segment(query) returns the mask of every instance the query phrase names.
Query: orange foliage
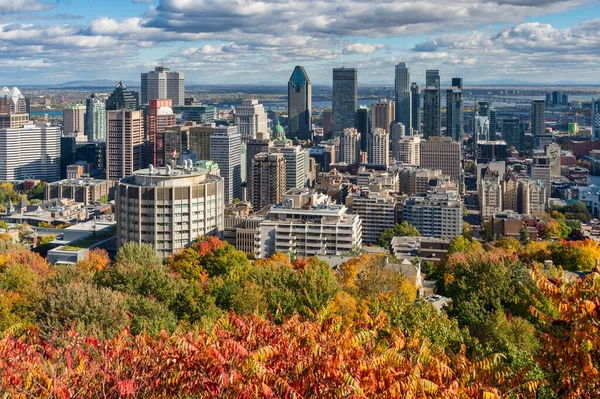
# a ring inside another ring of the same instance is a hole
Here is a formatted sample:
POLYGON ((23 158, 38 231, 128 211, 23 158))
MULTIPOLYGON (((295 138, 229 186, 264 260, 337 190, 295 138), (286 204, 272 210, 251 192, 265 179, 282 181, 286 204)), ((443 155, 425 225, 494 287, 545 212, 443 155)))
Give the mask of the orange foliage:
POLYGON ((15 264, 25 265, 42 277, 46 276, 49 270, 49 265, 45 259, 38 254, 27 250, 16 250, 16 251, 0 254, 0 272, 5 268, 15 264))
POLYGON ((57 347, 41 342, 38 338, 20 339, 9 337, 0 340, 0 389, 10 396, 71 398, 75 396, 112 398, 125 397, 148 398, 186 397, 203 398, 383 398, 415 397, 424 398, 499 398, 510 391, 512 397, 535 397, 536 382, 523 384, 520 377, 501 367, 497 357, 471 363, 465 356, 464 350, 449 357, 416 338, 408 340, 400 331, 389 327, 386 316, 382 314, 374 319, 366 318, 361 326, 340 327, 340 321, 336 318, 320 322, 303 321, 298 317, 293 317, 280 325, 254 316, 242 317, 231 315, 208 333, 192 332, 169 337, 164 333, 156 339, 144 334, 133 337, 127 329, 110 341, 102 342, 70 332, 68 346, 57 347))
POLYGON ((105 250, 98 248, 90 249, 82 261, 78 262, 78 266, 85 270, 89 272, 92 271, 97 272, 109 267, 111 262, 108 254, 105 250))

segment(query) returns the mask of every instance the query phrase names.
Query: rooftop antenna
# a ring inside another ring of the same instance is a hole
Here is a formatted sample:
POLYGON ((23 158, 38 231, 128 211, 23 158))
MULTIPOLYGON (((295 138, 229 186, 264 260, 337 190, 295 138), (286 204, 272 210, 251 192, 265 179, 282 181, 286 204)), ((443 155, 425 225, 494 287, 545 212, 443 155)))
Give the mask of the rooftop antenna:
POLYGON ((341 52, 340 63, 340 67, 343 68, 343 36, 340 36, 340 46, 341 52))

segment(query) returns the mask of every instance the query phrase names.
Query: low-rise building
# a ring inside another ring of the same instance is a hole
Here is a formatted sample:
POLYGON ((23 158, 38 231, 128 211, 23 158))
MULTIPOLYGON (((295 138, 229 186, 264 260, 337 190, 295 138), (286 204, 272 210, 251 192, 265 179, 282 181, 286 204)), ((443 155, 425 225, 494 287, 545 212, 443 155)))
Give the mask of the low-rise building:
POLYGON ((433 262, 437 262, 444 258, 448 252, 450 240, 445 239, 420 236, 422 237, 394 237, 391 242, 392 253, 396 258, 412 260, 416 258, 433 262))
POLYGON ((110 200, 114 200, 115 182, 108 180, 101 180, 90 178, 82 178, 78 179, 69 179, 51 183, 45 186, 45 201, 64 198, 73 200, 73 201, 82 203, 86 206, 98 202, 102 199, 110 200))

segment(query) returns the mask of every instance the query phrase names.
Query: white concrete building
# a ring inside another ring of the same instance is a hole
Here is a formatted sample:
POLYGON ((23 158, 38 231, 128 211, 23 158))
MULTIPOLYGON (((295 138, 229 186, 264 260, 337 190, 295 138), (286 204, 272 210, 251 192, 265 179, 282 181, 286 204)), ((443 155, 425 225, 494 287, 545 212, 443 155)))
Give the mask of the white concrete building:
POLYGON ((277 252, 283 252, 300 258, 321 255, 330 255, 334 256, 349 252, 355 247, 362 247, 362 221, 358 215, 349 214, 345 206, 331 203, 329 197, 309 189, 295 189, 287 192, 282 203, 274 207, 268 212, 266 220, 261 222, 258 243, 255 254, 259 258, 266 258, 277 252))
POLYGON ((421 157, 421 136, 405 136, 400 139, 399 145, 399 149, 398 160, 404 165, 410 165, 419 166, 421 157))
POLYGON ((214 129, 214 133, 210 137, 210 150, 211 160, 218 164, 224 181, 224 193, 225 203, 231 203, 235 199, 242 199, 242 160, 241 137, 236 126, 219 126, 214 129))
POLYGON ((20 127, 0 129, 0 180, 9 181, 33 178, 51 182, 60 179, 60 158, 61 154, 60 143, 61 132, 60 127, 51 125, 47 123, 36 123, 28 122, 20 127))
POLYGON ((480 184, 478 185, 479 207, 482 220, 491 218, 496 214, 502 212, 503 208, 503 193, 501 181, 499 173, 491 171, 491 172, 485 174, 481 180, 480 184))
POLYGON ((343 132, 340 138, 340 158, 339 162, 343 162, 349 164, 356 164, 360 163, 360 139, 361 135, 356 129, 352 128, 348 128, 343 130, 343 132))
POLYGON ((458 197, 457 192, 447 192, 445 193, 430 193, 425 196, 413 196, 406 200, 403 205, 403 220, 409 223, 418 229, 422 236, 427 237, 433 237, 451 239, 462 234, 462 202, 458 197))
POLYGON ((373 165, 384 166, 388 167, 390 159, 390 137, 389 133, 385 130, 381 128, 377 128, 371 132, 371 137, 369 141, 368 163, 373 165))
POLYGON ((301 147, 292 145, 290 141, 284 142, 280 142, 276 141, 274 146, 270 148, 270 153, 280 153, 284 156, 286 164, 286 186, 287 190, 305 187, 309 176, 309 154, 308 150, 301 147))
POLYGON ((175 72, 164 66, 154 68, 156 69, 150 72, 141 74, 141 105, 147 104, 150 100, 167 99, 172 99, 172 106, 181 106, 185 105, 184 97, 185 85, 184 73, 175 72))
POLYGON ((151 244, 160 255, 165 257, 180 249, 185 248, 199 236, 208 235, 216 235, 224 229, 224 209, 223 178, 211 174, 201 167, 188 167, 171 169, 172 168, 143 169, 138 171, 132 176, 120 180, 116 195, 117 240, 119 246, 129 241, 151 244))
POLYGON ((378 238, 386 229, 394 227, 396 223, 397 205, 397 199, 388 195, 387 192, 360 192, 349 195, 346 199, 346 205, 349 209, 349 212, 359 215, 362 221, 363 237, 363 242, 369 244, 376 243, 378 238))
POLYGON ((252 139, 264 140, 269 138, 267 119, 267 115, 264 110, 264 106, 258 103, 258 100, 253 99, 249 100, 243 100, 241 104, 236 109, 234 120, 243 141, 246 141, 252 139))

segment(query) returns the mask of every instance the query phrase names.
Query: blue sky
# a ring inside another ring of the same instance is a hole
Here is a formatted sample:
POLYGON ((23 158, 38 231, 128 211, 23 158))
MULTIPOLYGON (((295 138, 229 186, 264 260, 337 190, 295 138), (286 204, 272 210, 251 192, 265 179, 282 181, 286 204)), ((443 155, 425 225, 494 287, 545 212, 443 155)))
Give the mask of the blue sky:
POLYGON ((600 74, 600 2, 596 0, 434 0, 417 1, 395 0, 194 0, 0 0, 0 86, 64 82, 74 80, 104 79, 138 81, 140 72, 151 69, 165 58, 165 64, 185 74, 188 83, 249 84, 267 82, 285 84, 295 64, 303 64, 314 83, 330 83, 331 68, 340 64, 340 37, 343 36, 344 64, 359 68, 359 81, 363 83, 392 83, 394 63, 404 60, 411 70, 413 80, 422 81, 425 69, 440 69, 443 82, 454 76, 463 76, 466 84, 505 81, 518 81, 536 83, 576 83, 595 84, 600 74))

